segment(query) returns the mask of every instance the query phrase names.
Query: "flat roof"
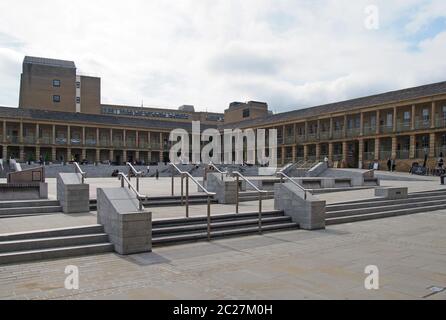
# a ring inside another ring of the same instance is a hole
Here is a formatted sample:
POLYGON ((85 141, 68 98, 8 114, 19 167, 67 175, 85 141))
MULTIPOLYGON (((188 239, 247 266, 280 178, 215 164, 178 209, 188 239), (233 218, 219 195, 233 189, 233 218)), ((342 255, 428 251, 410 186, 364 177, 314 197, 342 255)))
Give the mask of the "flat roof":
POLYGON ((25 56, 23 63, 26 64, 33 64, 49 66, 66 68, 75 69, 76 67, 74 61, 61 60, 55 59, 45 58, 41 57, 25 56))

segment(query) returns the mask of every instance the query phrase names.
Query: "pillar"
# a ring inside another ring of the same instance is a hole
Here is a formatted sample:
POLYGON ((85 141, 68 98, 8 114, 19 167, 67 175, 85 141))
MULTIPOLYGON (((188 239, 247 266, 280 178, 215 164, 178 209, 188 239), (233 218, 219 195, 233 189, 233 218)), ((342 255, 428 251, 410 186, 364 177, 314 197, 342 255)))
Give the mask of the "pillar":
POLYGON ((321 129, 320 131, 321 122, 319 119, 317 122, 317 128, 316 137, 319 141, 320 137, 320 135, 321 129))
POLYGON ((414 159, 415 157, 416 138, 415 135, 411 135, 410 138, 410 142, 409 157, 410 159, 414 159))
POLYGON ((54 147, 52 147, 51 156, 51 161, 55 161, 56 159, 56 148, 54 147))
POLYGON ((96 152, 95 161, 99 163, 100 161, 100 149, 96 149, 96 152))
POLYGON ((415 104, 412 105, 411 118, 411 130, 415 130, 415 124, 416 112, 416 108, 415 104))
POLYGON ((109 152, 109 159, 112 163, 114 160, 114 151, 111 149, 109 152))
MULTIPOLYGON (((150 138, 151 140, 151 134, 149 130, 147 133, 147 146, 150 150, 151 148, 151 143, 150 138)), ((151 158, 151 154, 150 156, 151 153, 149 151, 149 158, 151 158)))
MULTIPOLYGON (((21 121, 19 125, 19 143, 22 144, 23 144, 23 122, 21 121)), ((22 160, 23 161, 22 157, 20 157, 22 160)))
MULTIPOLYGON (((376 134, 380 134, 380 110, 377 110, 376 113, 376 134)), ((377 159, 379 159, 378 157, 377 159)))
MULTIPOLYGON (((136 140, 135 139, 136 148, 139 148, 139 133, 137 130, 135 133, 135 138, 136 140)), ((139 159, 138 155, 137 158, 138 159, 139 159)))
POLYGON ((348 124, 347 119, 347 115, 344 115, 344 123, 343 132, 343 136, 344 138, 347 137, 347 126, 348 124))
POLYGON ((393 132, 395 133, 397 130, 397 109, 396 105, 393 109, 393 132))
POLYGON ((363 161, 364 145, 364 139, 359 139, 358 149, 358 157, 359 167, 360 169, 364 166, 362 166, 363 161))
POLYGON ((348 143, 344 141, 342 144, 342 154, 343 152, 342 159, 343 161, 347 161, 348 147, 348 143))
POLYGON ((304 132, 305 130, 304 135, 305 141, 309 140, 308 139, 308 121, 305 121, 305 123, 304 128, 305 126, 304 132))
POLYGON ((396 159, 397 157, 397 137, 395 136, 396 137, 392 137, 392 146, 391 157, 392 159, 396 159))
POLYGON ((308 145, 304 145, 304 160, 307 161, 308 159, 308 145))
POLYGON ((435 110, 435 108, 436 110, 435 105, 436 107, 435 102, 432 102, 431 111, 431 128, 435 128, 436 126, 436 114, 435 110))
MULTIPOLYGON (((127 130, 123 129, 123 147, 125 148, 127 146, 126 139, 126 131, 127 130)), ((126 157, 123 158, 126 159, 126 157)))
MULTIPOLYGON (((56 144, 56 129, 54 124, 52 127, 52 143, 53 145, 56 144)), ((54 153, 55 155, 55 152, 54 153)))
POLYGON ((113 146, 113 129, 110 129, 110 141, 109 145, 112 146, 113 146))
MULTIPOLYGON (((100 129, 98 128, 96 128, 96 146, 99 146, 100 144, 100 129)), ((98 159, 97 161, 99 161, 98 159)))
MULTIPOLYGON (((40 144, 40 127, 38 123, 36 124, 35 135, 35 142, 36 144, 40 144)), ((36 156, 37 161, 40 158, 36 156)), ((37 150, 36 153, 37 155, 37 150)))
POLYGON ((7 158, 7 150, 8 146, 7 145, 3 145, 2 155, 2 159, 6 160, 7 158))
POLYGON ((125 163, 127 162, 127 150, 124 149, 123 152, 123 157, 122 161, 125 163))
POLYGON ((84 127, 82 127, 82 140, 81 145, 84 145, 85 147, 86 141, 86 128, 84 127))
POLYGON ((40 147, 38 146, 36 146, 35 151, 35 160, 38 161, 39 161, 40 157, 40 147))
POLYGON ((292 148, 292 162, 295 163, 296 161, 296 145, 293 145, 292 148))
MULTIPOLYGON (((7 132, 6 128, 7 129, 6 121, 3 121, 3 142, 6 143, 7 132)), ((5 158, 6 160, 6 157, 5 158)))
POLYGON ((65 160, 66 162, 71 161, 71 155, 72 157, 71 148, 67 148, 67 155, 65 160))
POLYGON ((379 138, 375 138, 375 149, 374 156, 376 160, 379 160, 380 158, 380 140, 379 138))
POLYGON ((320 143, 317 143, 316 146, 316 161, 322 160, 320 159, 321 155, 321 152, 320 143))
POLYGON ((329 139, 332 139, 333 137, 333 117, 330 117, 330 121, 329 134, 329 139))
POLYGON ((81 161, 85 159, 86 159, 86 149, 84 148, 82 148, 81 153, 81 160, 80 158, 81 161))
POLYGON ((364 114, 362 111, 360 114, 360 136, 363 136, 364 134, 364 114))
POLYGON ((283 166, 285 163, 285 148, 283 145, 281 148, 281 165, 283 166))
POLYGON ((429 156, 430 158, 434 158, 436 155, 436 149, 435 151, 436 143, 436 135, 435 133, 431 133, 430 135, 429 142, 429 156))
MULTIPOLYGON (((159 140, 160 138, 159 144, 160 142, 160 148, 158 149, 163 150, 163 136, 161 132, 159 134, 159 140)), ((162 155, 160 155, 160 161, 162 161, 162 155)))
POLYGON ((67 126, 67 144, 70 145, 71 145, 71 126, 67 126))
POLYGON ((328 146, 328 155, 329 161, 333 161, 333 144, 331 141, 328 146))

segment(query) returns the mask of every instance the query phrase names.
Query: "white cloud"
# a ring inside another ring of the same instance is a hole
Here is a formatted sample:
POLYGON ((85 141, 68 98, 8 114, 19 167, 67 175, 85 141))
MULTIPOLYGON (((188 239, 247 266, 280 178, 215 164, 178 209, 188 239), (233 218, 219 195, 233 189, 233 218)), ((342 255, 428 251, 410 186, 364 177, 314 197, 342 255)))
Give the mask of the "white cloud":
POLYGON ((17 105, 20 67, 24 54, 74 60, 81 72, 102 76, 102 99, 104 103, 140 105, 142 99, 146 105, 176 107, 182 104, 193 104, 202 110, 223 111, 231 101, 265 100, 277 111, 329 102, 426 83, 445 80, 446 30, 440 31, 431 39, 420 39, 414 51, 413 43, 405 39, 406 34, 413 34, 422 28, 429 28, 429 23, 442 12, 443 0, 418 0, 374 1, 380 10, 381 28, 373 32, 364 28, 364 9, 371 1, 247 0, 194 0, 176 1, 154 0, 149 1, 135 0, 126 2, 105 0, 71 2, 51 0, 23 0, 19 1, 3 0, 0 5, 0 105, 17 105))

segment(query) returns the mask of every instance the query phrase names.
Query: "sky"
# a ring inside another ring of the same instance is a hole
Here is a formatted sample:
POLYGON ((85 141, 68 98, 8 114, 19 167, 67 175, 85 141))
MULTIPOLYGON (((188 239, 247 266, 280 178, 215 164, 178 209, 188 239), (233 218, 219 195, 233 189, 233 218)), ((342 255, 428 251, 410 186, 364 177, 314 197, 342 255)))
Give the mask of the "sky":
POLYGON ((79 73, 102 77, 101 97, 103 103, 174 108, 184 104, 194 105, 197 111, 223 112, 232 101, 266 101, 274 112, 281 112, 446 80, 446 0, 237 0, 93 0, 62 1, 52 0, 0 0, 0 106, 18 106, 19 85, 22 62, 25 55, 45 57, 75 61, 79 73))

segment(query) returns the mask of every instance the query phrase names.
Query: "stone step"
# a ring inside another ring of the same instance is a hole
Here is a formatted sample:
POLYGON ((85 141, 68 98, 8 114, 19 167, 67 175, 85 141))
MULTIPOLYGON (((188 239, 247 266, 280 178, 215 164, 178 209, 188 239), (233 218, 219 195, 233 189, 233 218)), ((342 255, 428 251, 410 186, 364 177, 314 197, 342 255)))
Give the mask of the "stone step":
POLYGON ((95 225, 91 225, 75 227, 40 230, 31 231, 27 232, 14 233, 4 234, 0 234, 0 241, 11 241, 18 240, 33 239, 55 237, 59 237, 79 235, 95 234, 100 233, 104 233, 104 229, 102 225, 96 224, 95 225))
MULTIPOLYGON (((199 232, 197 233, 158 237, 153 237, 152 242, 152 246, 158 246, 175 244, 189 242, 199 241, 207 238, 207 232, 199 232)), ((234 228, 226 230, 211 231, 211 238, 215 239, 216 238, 237 236, 254 234, 260 232, 257 226, 254 227, 244 227, 234 228)), ((268 225, 264 226, 261 231, 265 232, 280 231, 298 228, 298 224, 291 222, 285 223, 268 225)))
POLYGON ((32 214, 30 215, 42 214, 53 213, 62 211, 62 207, 58 205, 59 206, 51 206, 29 207, 21 207, 5 208, 1 208, 0 211, 0 219, 1 217, 10 216, 18 216, 32 214))
MULTIPOLYGON (((207 223, 207 216, 194 216, 196 217, 182 218, 172 218, 156 220, 152 221, 152 227, 154 228, 173 227, 177 226, 190 225, 202 223, 207 223)), ((235 213, 215 215, 211 215, 211 222, 234 221, 249 219, 254 219, 258 217, 258 212, 249 212, 245 213, 241 213, 237 214, 235 213)), ((268 211, 262 212, 262 217, 267 218, 284 216, 283 211, 274 210, 272 211, 268 211)))
POLYGON ((446 199, 443 200, 420 201, 413 203, 407 203, 397 204, 382 206, 373 206, 373 204, 366 208, 351 209, 335 211, 331 211, 327 212, 327 218, 338 217, 351 216, 372 213, 392 211, 396 210, 414 208, 427 207, 435 205, 446 205, 446 199))
MULTIPOLYGON (((198 223, 192 224, 178 226, 157 228, 152 228, 152 234, 154 237, 158 237, 177 234, 184 234, 202 232, 206 232, 207 228, 207 223, 198 223)), ((216 230, 233 229, 242 226, 247 227, 252 226, 254 227, 258 225, 258 218, 256 219, 233 220, 227 221, 215 222, 211 222, 211 230, 216 230)), ((286 223, 291 222, 291 218, 287 216, 276 217, 266 218, 262 217, 262 225, 268 225, 286 223)))
POLYGON ((398 216, 419 213, 423 213, 433 211, 446 209, 446 205, 444 204, 442 205, 425 206, 423 207, 409 208, 397 210, 383 212, 364 214, 357 215, 351 216, 335 217, 326 219, 326 225, 332 225, 336 224, 349 223, 359 221, 377 219, 398 216))
POLYGON ((60 205, 59 201, 55 200, 23 200, 19 201, 0 201, 0 209, 7 208, 28 207, 26 208, 37 207, 58 206, 60 206, 60 205))
POLYGON ((8 264, 26 262, 31 261, 53 259, 71 257, 76 256, 80 256, 110 252, 114 251, 114 246, 108 242, 98 243, 85 245, 42 249, 37 250, 21 251, 4 253, 0 253, 0 264, 8 264))
POLYGON ((108 238, 107 234, 103 233, 97 234, 75 235, 59 237, 54 237, 31 239, 26 239, 7 241, 0 241, 0 253, 12 252, 25 251, 64 247, 86 245, 98 243, 103 243, 108 242, 108 238))
POLYGON ((392 205, 418 203, 426 201, 441 201, 446 200, 446 197, 441 195, 442 196, 434 196, 426 198, 414 198, 395 200, 387 200, 371 201, 363 203, 353 203, 337 204, 327 205, 326 209, 327 213, 330 212, 348 210, 363 209, 361 208, 367 209, 371 207, 383 207, 392 205))

